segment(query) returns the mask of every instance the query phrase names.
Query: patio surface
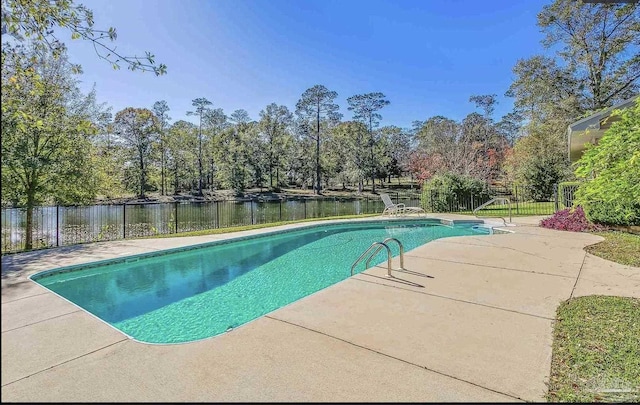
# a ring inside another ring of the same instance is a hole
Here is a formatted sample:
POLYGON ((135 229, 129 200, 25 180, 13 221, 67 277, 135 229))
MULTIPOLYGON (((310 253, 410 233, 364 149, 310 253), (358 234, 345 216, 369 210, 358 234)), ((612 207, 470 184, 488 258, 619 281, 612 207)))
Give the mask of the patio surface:
MULTIPOLYGON (((169 402, 197 401, 398 402, 484 402, 543 401, 550 369, 553 318, 558 304, 572 296, 598 294, 640 297, 640 269, 610 262, 585 253, 583 247, 603 240, 599 236, 550 230, 536 227, 540 217, 513 218, 517 226, 506 227, 512 234, 442 238, 405 253, 405 272, 394 271, 394 278, 386 278, 386 268, 374 267, 217 337, 197 342, 175 345, 150 345, 133 341, 112 327, 26 278, 31 274, 51 268, 205 242, 237 236, 271 231, 276 228, 198 237, 113 241, 2 256, 2 402, 43 401, 85 402, 136 401, 169 402)), ((438 218, 465 219, 469 216, 437 214, 438 218)), ((297 224, 277 228, 289 228, 309 225, 297 224)))

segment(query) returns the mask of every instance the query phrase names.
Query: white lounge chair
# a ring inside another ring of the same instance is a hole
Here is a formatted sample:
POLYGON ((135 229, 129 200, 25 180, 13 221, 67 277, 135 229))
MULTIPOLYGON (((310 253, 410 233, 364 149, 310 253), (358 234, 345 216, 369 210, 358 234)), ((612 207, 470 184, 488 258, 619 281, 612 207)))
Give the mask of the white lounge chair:
POLYGON ((381 193, 380 196, 385 205, 385 209, 383 210, 382 215, 404 215, 408 213, 414 213, 427 214, 421 207, 408 207, 403 203, 399 203, 397 204, 393 203, 389 195, 385 193, 381 193))

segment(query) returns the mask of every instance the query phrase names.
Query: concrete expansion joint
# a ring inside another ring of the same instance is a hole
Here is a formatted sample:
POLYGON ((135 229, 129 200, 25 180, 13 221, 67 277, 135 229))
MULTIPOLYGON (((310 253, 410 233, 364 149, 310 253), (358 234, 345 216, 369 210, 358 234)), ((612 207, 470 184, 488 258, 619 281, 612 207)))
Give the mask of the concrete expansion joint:
POLYGON ((587 252, 585 250, 582 263, 571 292, 569 299, 572 299, 578 282, 579 281, 582 270, 586 261, 587 256, 587 252))
POLYGON ((482 267, 513 271, 551 276, 565 278, 573 279, 574 277, 550 273, 541 272, 530 270, 517 269, 513 268, 490 265, 479 264, 475 263, 462 261, 450 260, 434 257, 422 256, 413 254, 415 255, 405 255, 405 257, 415 257, 415 258, 446 262, 451 263, 462 264, 482 267))
MULTIPOLYGON (((447 296, 439 295, 437 294, 414 290, 400 286, 396 286, 382 283, 374 281, 365 280, 360 278, 352 278, 355 280, 374 284, 386 287, 395 288, 412 293, 422 294, 425 295, 444 299, 463 303, 467 304, 480 306, 497 310, 509 312, 517 314, 551 321, 556 320, 553 318, 527 313, 518 311, 480 303, 471 301, 464 300, 447 296)), ((368 274, 359 273, 362 275, 366 275, 368 274)))
POLYGON ((493 389, 471 381, 448 374, 444 372, 440 371, 396 357, 341 338, 298 324, 285 320, 273 317, 269 314, 264 317, 277 321, 315 333, 359 348, 378 355, 410 365, 418 368, 424 370, 465 383, 472 385, 479 388, 499 394, 521 401, 526 402, 525 400, 515 395, 493 389))
POLYGON ((36 375, 44 372, 58 367, 62 365, 66 364, 102 350, 110 347, 122 342, 129 340, 129 338, 125 338, 115 342, 83 354, 43 369, 12 381, 2 384, 2 387, 5 387, 15 383, 29 378, 36 375))
POLYGON ((49 293, 49 291, 43 291, 43 292, 35 294, 22 297, 7 301, 3 302, 2 301, 2 305, 9 304, 18 301, 22 300, 39 296, 44 295, 49 293))
POLYGON ((64 317, 78 312, 82 312, 85 310, 81 309, 76 309, 69 312, 54 316, 34 322, 24 325, 10 329, 2 331, 2 334, 20 329, 41 323, 49 321, 54 319, 64 317))

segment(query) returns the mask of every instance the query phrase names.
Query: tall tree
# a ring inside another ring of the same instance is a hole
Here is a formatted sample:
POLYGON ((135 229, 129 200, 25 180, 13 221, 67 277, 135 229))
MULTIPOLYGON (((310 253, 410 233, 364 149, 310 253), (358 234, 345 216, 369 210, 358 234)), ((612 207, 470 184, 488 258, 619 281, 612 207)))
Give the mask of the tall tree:
POLYGON ((486 125, 483 129, 483 150, 484 156, 486 159, 489 146, 489 140, 493 122, 492 116, 495 109, 495 105, 497 104, 496 94, 489 95, 474 95, 470 96, 469 101, 475 103, 476 107, 482 109, 486 125))
POLYGON ((114 125, 116 133, 130 149, 136 165, 137 182, 138 194, 139 198, 146 198, 145 192, 148 186, 148 165, 153 144, 156 142, 158 135, 158 124, 157 119, 153 112, 147 109, 138 109, 129 107, 117 113, 114 120, 114 125))
POLYGON ((300 118, 303 131, 307 136, 312 137, 315 142, 316 150, 316 162, 315 166, 316 170, 316 186, 315 190, 316 194, 321 194, 321 171, 320 160, 321 126, 322 123, 337 123, 340 119, 342 115, 338 112, 339 106, 333 102, 337 96, 337 92, 328 90, 324 85, 315 85, 304 92, 296 105, 296 114, 300 118))
POLYGON ((169 127, 169 135, 167 138, 167 165, 172 171, 174 194, 177 194, 188 185, 190 189, 195 180, 193 173, 197 172, 197 157, 198 131, 197 127, 193 123, 182 120, 179 120, 169 127))
POLYGON ((391 175, 397 176, 399 183, 401 175, 408 171, 409 156, 412 149, 411 146, 413 142, 412 141, 410 132, 399 127, 395 126, 387 126, 380 129, 381 138, 386 140, 388 147, 387 151, 389 155, 388 164, 386 171, 389 176, 389 182, 391 182, 391 175))
POLYGON ((534 179, 540 186, 538 192, 542 194, 546 193, 552 181, 561 180, 567 175, 569 163, 566 157, 567 143, 566 129, 569 124, 588 112, 609 106, 638 92, 640 77, 640 6, 636 3, 590 3, 568 0, 555 0, 538 14, 538 24, 545 36, 542 42, 545 47, 558 49, 554 57, 537 55, 519 62, 513 68, 516 78, 505 95, 514 97, 514 111, 523 117, 526 123, 521 130, 525 135, 516 142, 509 164, 511 177, 523 179, 534 179), (539 155, 537 151, 545 151, 546 156, 539 155))
POLYGON ((245 190, 250 174, 250 170, 247 157, 248 149, 248 132, 255 126, 246 110, 240 109, 235 111, 230 115, 228 125, 219 125, 215 137, 211 142, 212 154, 215 159, 216 170, 215 177, 219 180, 223 187, 232 188, 238 195, 245 190))
POLYGON ((192 101, 192 106, 195 107, 195 111, 188 111, 186 115, 197 115, 199 118, 198 147, 198 171, 199 175, 198 182, 198 196, 203 196, 203 161, 202 146, 203 142, 202 127, 202 123, 203 117, 211 110, 207 106, 213 103, 205 98, 197 98, 192 101))
POLYGON ((152 109, 157 119, 159 127, 160 156, 161 160, 161 195, 166 195, 166 178, 165 174, 166 164, 166 137, 170 118, 167 113, 170 109, 166 101, 164 100, 155 102, 152 109))
POLYGON ((331 139, 330 156, 334 162, 339 180, 343 183, 343 190, 346 182, 353 182, 358 184, 358 192, 362 194, 363 188, 363 181, 367 172, 368 161, 366 158, 366 149, 363 147, 368 136, 367 128, 363 123, 355 121, 345 121, 334 127, 331 133, 331 139))
POLYGON ((276 175, 276 183, 275 187, 278 187, 280 179, 280 170, 285 164, 284 159, 287 155, 287 149, 291 146, 292 138, 289 132, 294 117, 285 105, 278 106, 276 103, 270 103, 265 109, 260 112, 260 120, 259 124, 267 149, 269 176, 269 183, 270 187, 274 188, 273 178, 274 170, 276 175))
POLYGON ((521 136, 524 123, 524 119, 522 115, 514 111, 512 111, 504 115, 501 119, 496 125, 496 129, 504 140, 506 141, 508 147, 512 147, 517 139, 521 136))
POLYGON ((589 2, 570 0, 556 0, 545 6, 538 15, 538 23, 545 35, 542 44, 548 48, 560 45, 561 49, 558 53, 578 81, 584 84, 580 95, 586 99, 588 109, 595 110, 607 107, 618 101, 626 99, 637 93, 640 76, 640 53, 637 48, 640 44, 640 4, 636 2, 589 2))
POLYGON ((385 97, 384 93, 376 92, 374 93, 369 93, 352 96, 347 99, 349 105, 348 109, 354 112, 354 120, 362 122, 367 126, 369 134, 370 162, 370 174, 372 182, 372 192, 375 193, 375 171, 374 150, 375 142, 373 129, 378 127, 382 116, 377 112, 390 103, 385 97))
POLYGON ((480 140, 482 144, 482 154, 478 162, 479 175, 483 181, 488 182, 495 180, 502 175, 501 164, 507 145, 506 139, 502 135, 493 119, 493 115, 497 102, 495 93, 490 95, 479 95, 471 96, 469 100, 475 104, 477 108, 481 109, 483 113, 482 116, 484 123, 478 130, 482 133, 480 140))
POLYGON ((95 196, 96 181, 93 177, 91 139, 97 131, 90 118, 89 104, 93 98, 81 95, 64 54, 55 59, 51 53, 31 48, 20 54, 2 54, 2 119, 1 123, 2 167, 2 200, 26 206, 26 250, 33 249, 34 206, 49 200, 65 203, 80 203, 92 200, 95 196))

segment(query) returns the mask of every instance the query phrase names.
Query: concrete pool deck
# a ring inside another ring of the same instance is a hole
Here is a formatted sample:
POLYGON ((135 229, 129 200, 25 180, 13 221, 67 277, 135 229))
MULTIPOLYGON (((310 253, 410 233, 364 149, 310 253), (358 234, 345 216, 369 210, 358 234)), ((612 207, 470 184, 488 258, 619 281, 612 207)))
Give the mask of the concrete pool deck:
MULTIPOLYGON (((136 342, 74 305, 27 279, 29 275, 46 269, 212 241, 246 234, 272 231, 276 228, 197 237, 126 240, 57 248, 2 257, 2 398, 4 402, 116 402, 253 401, 341 402, 543 401, 550 367, 553 320, 558 303, 573 296, 598 294, 640 297, 640 269, 610 262, 585 253, 583 247, 603 240, 599 236, 537 228, 540 217, 514 218, 513 233, 438 239, 405 254, 405 271, 394 271, 394 278, 386 278, 386 268, 375 267, 216 337, 198 342, 175 345, 152 345, 136 342)), ((440 218, 475 219, 459 215, 436 215, 440 218)))

